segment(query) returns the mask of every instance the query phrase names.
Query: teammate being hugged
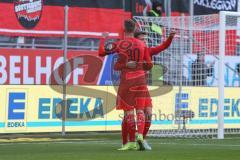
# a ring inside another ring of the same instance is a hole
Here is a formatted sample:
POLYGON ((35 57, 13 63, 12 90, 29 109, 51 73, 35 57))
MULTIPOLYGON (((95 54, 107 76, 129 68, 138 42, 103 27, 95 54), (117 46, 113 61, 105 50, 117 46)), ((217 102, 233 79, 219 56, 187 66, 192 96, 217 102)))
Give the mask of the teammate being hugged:
MULTIPOLYGON (((152 47, 148 48, 150 55, 151 59, 152 57, 152 56, 156 55, 165 50, 170 46, 174 37, 176 33, 177 32, 173 29, 171 29, 169 37, 164 41, 160 44, 155 47, 152 47)), ((140 40, 145 41, 147 34, 146 32, 142 31, 137 31, 134 33, 134 37, 140 40)))
MULTIPOLYGON (((146 150, 150 150, 152 149, 150 145, 147 143, 146 138, 147 135, 150 127, 151 126, 152 114, 152 105, 151 101, 147 101, 145 104, 145 110, 144 108, 145 118, 145 123, 143 136, 144 140, 144 144, 143 142, 144 147, 146 150)), ((152 56, 156 55, 168 48, 172 42, 173 39, 176 33, 177 32, 173 29, 172 29, 168 38, 163 43, 158 45, 159 46, 148 48, 148 49, 151 59, 152 57, 152 56)), ((136 31, 134 35, 134 37, 144 42, 145 42, 147 34, 145 33, 147 32, 140 31, 136 31)), ((147 96, 150 97, 150 95, 148 92, 147 96)))

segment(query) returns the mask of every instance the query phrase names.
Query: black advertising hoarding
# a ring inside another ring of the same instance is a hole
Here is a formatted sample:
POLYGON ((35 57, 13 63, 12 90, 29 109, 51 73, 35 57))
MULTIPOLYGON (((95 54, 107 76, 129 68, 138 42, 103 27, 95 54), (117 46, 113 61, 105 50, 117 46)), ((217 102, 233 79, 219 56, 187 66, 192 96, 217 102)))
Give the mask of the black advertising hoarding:
POLYGON ((237 11, 238 7, 238 0, 194 0, 194 13, 195 15, 199 15, 214 14, 219 12, 220 11, 237 11))
POLYGON ((171 8, 172 12, 187 13, 189 13, 189 7, 190 3, 188 2, 191 0, 171 0, 171 8))
MULTIPOLYGON (((63 6, 68 5, 70 7, 78 7, 95 8, 101 8, 118 9, 122 9, 123 7, 123 5, 122 0, 40 0, 43 1, 43 5, 52 6, 63 6)), ((0 0, 0 3, 15 3, 15 1, 22 1, 22 3, 25 2, 25 3, 28 2, 39 1, 37 0, 23 0, 25 1, 19 0, 0 0)))
MULTIPOLYGON (((188 1, 190 0, 171 0, 171 10, 173 15, 179 15, 181 13, 187 13, 188 11, 189 5, 188 1)), ((146 8, 147 4, 149 4, 149 2, 153 2, 150 0, 129 0, 128 4, 131 1, 132 14, 136 16, 141 16, 145 15, 143 13, 146 8)), ((166 9, 164 8, 165 4, 165 1, 163 0, 156 0, 162 3, 163 7, 163 16, 166 15, 165 12, 166 9)))
MULTIPOLYGON (((219 12, 220 11, 237 11, 238 9, 238 0, 192 0, 193 2, 194 4, 194 15, 200 15, 215 14, 219 12)), ((191 0, 175 0, 171 0, 171 8, 172 14, 173 16, 177 16, 181 14, 179 13, 184 13, 189 14, 190 2, 191 0)), ((132 5, 132 11, 133 15, 143 16, 143 11, 146 6, 146 2, 149 2, 150 0, 130 0, 127 2, 130 2, 131 1, 132 5)), ((162 5, 165 6, 164 2, 166 1, 164 0, 157 0, 160 1, 164 4, 162 5)), ((126 1, 128 0, 124 0, 126 1)))

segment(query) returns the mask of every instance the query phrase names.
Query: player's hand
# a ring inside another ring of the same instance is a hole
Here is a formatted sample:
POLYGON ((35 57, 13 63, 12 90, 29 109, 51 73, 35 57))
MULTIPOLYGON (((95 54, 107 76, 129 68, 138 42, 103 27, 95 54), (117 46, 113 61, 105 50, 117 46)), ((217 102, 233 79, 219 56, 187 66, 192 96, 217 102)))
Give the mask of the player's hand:
POLYGON ((153 63, 148 63, 144 62, 143 65, 143 69, 146 71, 148 71, 152 69, 153 65, 153 63))
POLYGON ((176 33, 176 30, 175 29, 171 29, 170 32, 170 36, 174 37, 176 33))
POLYGON ((126 65, 127 67, 127 68, 131 69, 135 69, 137 66, 137 62, 135 61, 129 61, 129 63, 128 61, 126 65))
POLYGON ((109 32, 103 32, 102 35, 103 38, 107 38, 109 36, 109 32))

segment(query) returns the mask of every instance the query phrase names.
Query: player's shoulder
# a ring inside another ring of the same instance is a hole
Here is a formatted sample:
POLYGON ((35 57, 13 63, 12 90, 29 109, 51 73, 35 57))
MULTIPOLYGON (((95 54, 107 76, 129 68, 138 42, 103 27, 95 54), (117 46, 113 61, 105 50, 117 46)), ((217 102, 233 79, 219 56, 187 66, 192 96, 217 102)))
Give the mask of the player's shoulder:
POLYGON ((142 41, 136 38, 132 38, 133 41, 138 42, 142 42, 142 41))
POLYGON ((134 41, 142 46, 146 47, 144 46, 146 46, 145 42, 143 42, 143 41, 136 38, 134 38, 134 41))
POLYGON ((127 43, 132 43, 131 39, 120 39, 118 42, 118 44, 127 43))
POLYGON ((136 46, 146 47, 146 44, 142 41, 136 38, 127 38, 119 40, 118 44, 120 45, 123 44, 127 43, 132 44, 136 46))

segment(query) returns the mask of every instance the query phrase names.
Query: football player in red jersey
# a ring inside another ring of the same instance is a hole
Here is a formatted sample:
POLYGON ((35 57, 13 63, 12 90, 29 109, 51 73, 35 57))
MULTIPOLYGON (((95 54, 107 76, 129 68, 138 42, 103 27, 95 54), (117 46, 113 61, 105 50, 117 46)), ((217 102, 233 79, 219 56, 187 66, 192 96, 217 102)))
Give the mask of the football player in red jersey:
MULTIPOLYGON (((176 32, 174 29, 170 31, 170 34, 168 38, 161 44, 155 47, 151 47, 147 49, 149 49, 150 56, 152 59, 152 56, 156 55, 168 48, 171 44, 174 37, 176 33, 176 32)), ((137 31, 134 33, 134 37, 140 40, 144 41, 147 39, 145 38, 147 35, 147 33, 143 31, 137 31)))
MULTIPOLYGON (((151 99, 148 91, 145 89, 145 107, 144 111, 146 116, 145 117, 146 119, 144 127, 143 136, 145 140, 145 138, 146 136, 151 124, 152 106, 151 99)), ((157 54, 162 51, 169 47, 175 34, 175 31, 171 31, 169 38, 164 42, 160 45, 156 47, 150 48, 148 49, 150 53, 151 56, 157 54)), ((100 43, 99 54, 101 56, 103 56, 117 52, 116 51, 117 43, 109 43, 104 47, 104 39, 102 39, 100 43)), ((122 124, 122 131, 123 145, 125 145, 128 141, 128 133, 126 129, 126 120, 128 116, 126 116, 127 111, 125 114, 122 124)), ((144 38, 146 34, 143 32, 136 32, 135 35, 135 37, 141 40, 145 40, 142 38, 144 38)), ((144 139, 144 144, 145 149, 150 150, 151 150, 151 148, 147 143, 144 139)), ((108 35, 107 33, 103 33, 103 37, 105 37, 105 39, 108 35)), ((115 69, 119 69, 118 63, 117 65, 116 63, 115 69)))
MULTIPOLYGON (((148 104, 147 102, 145 105, 144 113, 145 111, 145 124, 143 136, 144 139, 143 144, 145 149, 147 150, 151 150, 151 146, 147 143, 146 138, 146 136, 148 132, 151 125, 152 113, 152 104, 150 100, 148 104)), ((148 48, 151 59, 152 57, 152 56, 156 55, 168 48, 172 42, 173 39, 176 33, 176 31, 175 30, 171 30, 170 34, 166 41, 165 41, 161 44, 155 47, 148 48)), ((135 31, 134 37, 140 40, 145 41, 146 39, 146 32, 141 31, 137 31, 136 33, 135 31)), ((150 97, 150 94, 149 93, 146 95, 150 97)))
MULTIPOLYGON (((127 127, 126 126, 129 136, 129 140, 130 142, 123 146, 120 150, 130 150, 136 148, 135 139, 135 132, 136 128, 134 114, 134 110, 136 111, 137 121, 137 127, 138 135, 137 140, 140 146, 140 150, 144 150, 143 143, 143 133, 144 129, 145 119, 144 109, 145 101, 151 100, 150 97, 146 97, 147 86, 145 73, 144 69, 151 69, 152 67, 151 59, 149 55, 148 50, 144 42, 135 38, 134 39, 134 35, 136 24, 131 20, 125 20, 124 25, 125 32, 124 38, 115 43, 111 43, 110 50, 118 53, 119 55, 118 61, 115 65, 115 70, 121 70, 120 83, 118 90, 117 100, 117 104, 116 108, 124 110, 125 116, 124 120, 127 127)), ((99 51, 104 47, 100 45, 99 51)), ((105 52, 108 53, 108 47, 105 52)))

